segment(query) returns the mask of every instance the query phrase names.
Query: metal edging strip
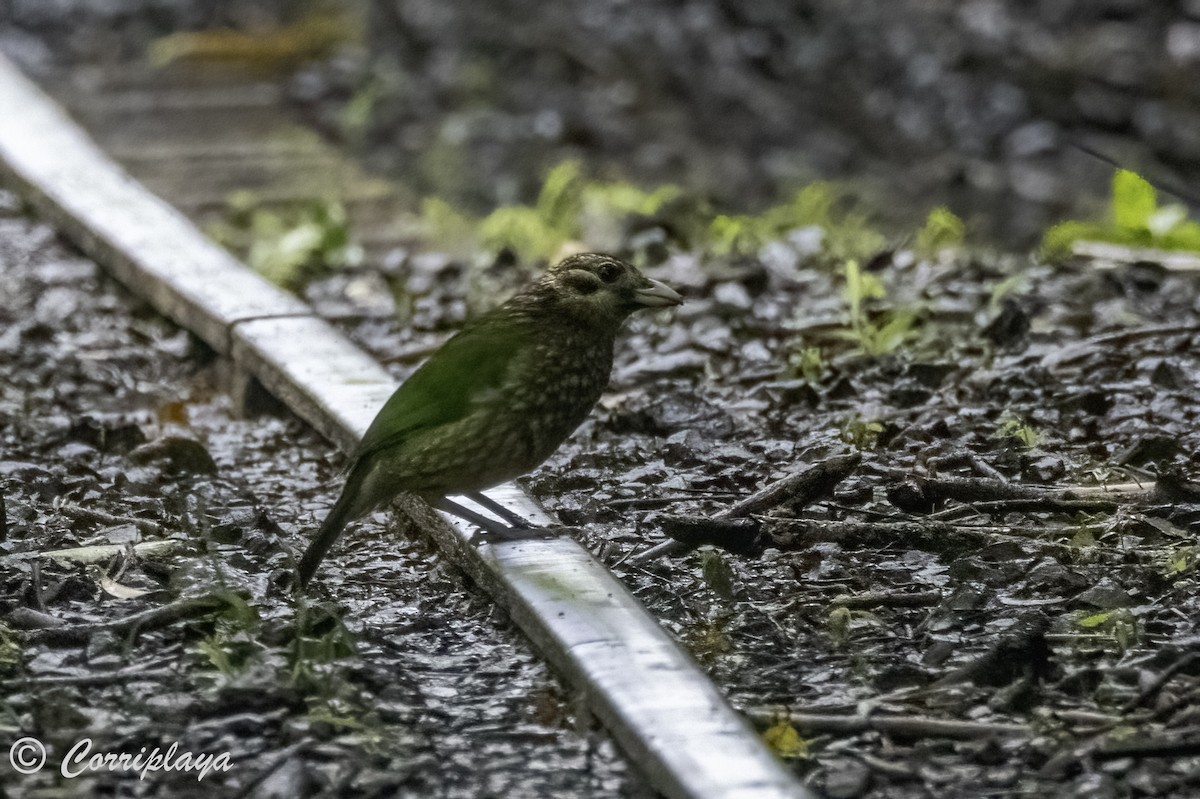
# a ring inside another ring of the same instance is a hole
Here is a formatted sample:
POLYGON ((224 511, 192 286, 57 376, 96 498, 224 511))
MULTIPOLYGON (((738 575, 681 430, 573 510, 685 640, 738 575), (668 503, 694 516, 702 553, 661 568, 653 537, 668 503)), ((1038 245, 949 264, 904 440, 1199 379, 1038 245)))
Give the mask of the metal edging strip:
MULTIPOLYGON (((382 367, 298 300, 253 274, 197 230, 183 215, 133 181, 86 136, 58 106, 0 55, 0 108, 11 109, 0 126, 0 175, 131 290, 254 375, 297 414, 345 449, 357 441, 396 384, 382 367)), ((431 536, 505 608, 547 660, 585 693, 593 710, 654 787, 673 799, 802 799, 813 796, 771 754, 703 672, 617 579, 571 537, 477 544, 471 526, 449 518, 450 524, 427 524, 431 536)), ((552 523, 533 500, 511 483, 487 493, 535 522, 552 523)))

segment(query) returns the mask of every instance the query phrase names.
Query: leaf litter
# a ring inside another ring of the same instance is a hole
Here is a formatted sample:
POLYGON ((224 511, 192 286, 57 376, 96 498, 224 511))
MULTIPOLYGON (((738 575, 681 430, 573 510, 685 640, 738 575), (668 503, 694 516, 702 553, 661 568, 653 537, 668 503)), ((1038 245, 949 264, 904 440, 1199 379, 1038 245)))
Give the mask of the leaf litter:
POLYGON ((291 555, 335 498, 338 462, 329 446, 287 413, 239 419, 225 394, 212 353, 106 279, 95 265, 56 241, 51 228, 9 213, 0 221, 0 555, 0 731, 8 741, 32 734, 47 746, 52 766, 19 780, 22 795, 60 795, 65 791, 122 796, 396 796, 641 796, 646 791, 571 694, 537 659, 507 619, 452 566, 383 513, 360 525, 315 593, 298 605, 274 586, 291 555), (211 771, 198 783, 194 772, 91 772, 68 783, 56 767, 69 748, 88 737, 95 752, 130 752, 178 743, 181 751, 231 754, 230 771, 211 771))

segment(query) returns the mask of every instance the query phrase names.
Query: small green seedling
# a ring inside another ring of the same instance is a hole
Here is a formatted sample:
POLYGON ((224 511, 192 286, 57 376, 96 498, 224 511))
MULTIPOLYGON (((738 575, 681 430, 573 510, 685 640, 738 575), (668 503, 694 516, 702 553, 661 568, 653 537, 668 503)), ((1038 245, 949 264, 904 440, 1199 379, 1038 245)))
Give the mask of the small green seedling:
POLYGON ((852 259, 846 262, 844 269, 845 285, 842 293, 847 306, 848 328, 840 333, 840 337, 851 342, 866 355, 875 357, 891 353, 907 342, 911 338, 917 317, 916 312, 908 309, 892 309, 875 318, 867 311, 869 301, 886 298, 886 292, 881 281, 874 275, 864 271, 856 260, 852 259))
POLYGON ((1053 226, 1045 233, 1042 244, 1042 252, 1046 257, 1059 258, 1069 255, 1074 243, 1081 240, 1104 241, 1136 247, 1150 247, 1159 249, 1200 251, 1200 223, 1188 219, 1187 208, 1179 204, 1159 205, 1156 188, 1131 170, 1117 170, 1112 181, 1109 219, 1105 222, 1066 221, 1053 226))
POLYGON ((827 367, 821 349, 817 347, 808 346, 801 349, 790 356, 789 361, 789 366, 793 373, 798 376, 810 385, 815 386, 819 383, 827 367))
POLYGON ((1076 622, 1079 628, 1086 631, 1110 634, 1119 651, 1124 652, 1137 640, 1137 619, 1129 610, 1121 608, 1080 615, 1076 622))
POLYGON ((933 256, 942 250, 960 246, 965 241, 965 225, 960 218, 943 205, 931 210, 922 228, 917 232, 915 243, 917 251, 926 256, 933 256))
POLYGON ((1007 414, 1001 418, 995 436, 999 439, 1012 442, 1026 449, 1032 449, 1038 447, 1041 442, 1041 437, 1037 430, 1027 422, 1013 415, 1007 414))
POLYGON ((261 207, 256 197, 250 192, 238 192, 230 197, 225 220, 209 227, 209 234, 214 240, 244 258, 249 266, 277 285, 296 292, 313 279, 340 269, 358 265, 364 256, 361 247, 351 241, 348 218, 344 206, 335 201, 313 201, 293 210, 275 210, 261 207))
POLYGON ((850 417, 844 422, 840 432, 841 440, 853 446, 860 451, 865 451, 874 447, 879 436, 885 430, 881 421, 866 419, 856 414, 850 417))

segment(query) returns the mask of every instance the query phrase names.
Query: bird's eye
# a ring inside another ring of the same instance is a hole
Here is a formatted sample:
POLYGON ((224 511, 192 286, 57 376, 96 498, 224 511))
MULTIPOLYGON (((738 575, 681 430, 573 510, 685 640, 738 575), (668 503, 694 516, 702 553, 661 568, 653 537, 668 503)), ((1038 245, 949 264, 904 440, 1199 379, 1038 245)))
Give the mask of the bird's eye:
POLYGON ((597 274, 605 283, 612 283, 619 277, 622 271, 620 266, 612 262, 605 262, 599 268, 597 274))

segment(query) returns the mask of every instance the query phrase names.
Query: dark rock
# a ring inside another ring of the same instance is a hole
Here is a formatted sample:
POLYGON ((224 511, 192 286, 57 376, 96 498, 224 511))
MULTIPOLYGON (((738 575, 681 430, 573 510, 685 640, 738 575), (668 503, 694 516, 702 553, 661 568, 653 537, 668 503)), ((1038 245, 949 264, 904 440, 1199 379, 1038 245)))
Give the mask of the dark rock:
POLYGON ((1006 297, 1001 304, 1001 310, 987 325, 983 330, 983 336, 997 346, 1007 348, 1016 346, 1023 342, 1031 327, 1031 321, 1029 315, 1017 301, 1006 297))
POLYGON ((170 473, 213 474, 217 473, 217 465, 205 446, 196 440, 179 436, 167 436, 137 447, 129 453, 130 460, 138 465, 159 464, 170 473))
POLYGON ((1128 593, 1109 578, 1102 578, 1097 584, 1074 597, 1076 602, 1104 610, 1109 610, 1131 606, 1136 603, 1128 593))
POLYGON ((84 416, 73 422, 66 435, 69 440, 81 442, 103 452, 126 452, 144 443, 147 439, 138 425, 122 421, 118 417, 109 419, 84 416))
POLYGON ((1118 454, 1114 459, 1117 464, 1131 466, 1142 466, 1150 462, 1171 460, 1180 450, 1179 440, 1171 436, 1156 434, 1145 434, 1123 452, 1118 454))
POLYGON ((872 774, 869 768, 860 761, 846 758, 837 758, 829 761, 824 768, 824 786, 823 794, 830 799, 856 799, 866 794, 872 783, 872 774))

